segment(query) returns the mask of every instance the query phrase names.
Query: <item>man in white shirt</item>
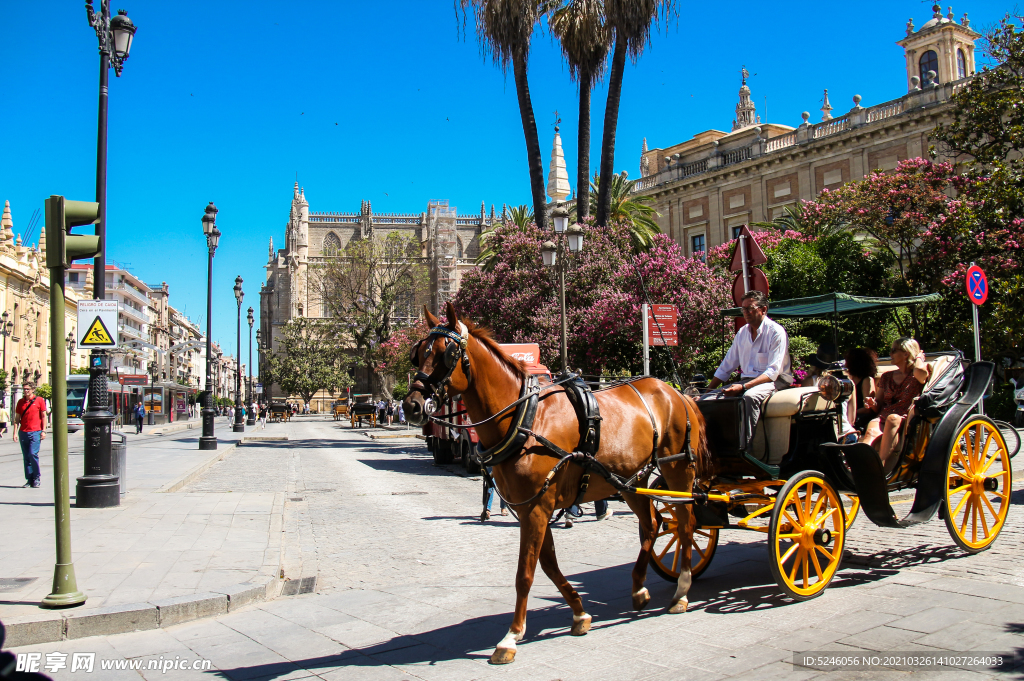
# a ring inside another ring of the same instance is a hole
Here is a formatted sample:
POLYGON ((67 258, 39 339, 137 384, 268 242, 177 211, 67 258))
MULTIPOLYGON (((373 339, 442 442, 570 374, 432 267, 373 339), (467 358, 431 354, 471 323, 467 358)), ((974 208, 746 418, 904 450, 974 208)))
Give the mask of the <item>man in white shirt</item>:
POLYGON ((767 317, 768 306, 767 297, 761 291, 748 291, 741 301, 742 314, 747 323, 738 331, 729 350, 709 384, 709 388, 713 389, 726 383, 733 371, 739 370, 741 380, 725 387, 721 393, 731 397, 742 396, 746 406, 746 436, 748 441, 753 434, 764 402, 778 389, 789 387, 793 381, 787 333, 781 326, 767 317))

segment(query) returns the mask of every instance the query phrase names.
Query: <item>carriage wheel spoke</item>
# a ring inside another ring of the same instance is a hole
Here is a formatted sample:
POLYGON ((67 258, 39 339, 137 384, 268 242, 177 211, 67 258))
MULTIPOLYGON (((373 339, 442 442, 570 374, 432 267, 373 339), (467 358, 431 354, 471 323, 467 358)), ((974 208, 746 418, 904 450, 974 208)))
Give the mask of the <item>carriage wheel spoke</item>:
POLYGON ((815 549, 821 553, 828 558, 830 564, 835 561, 835 555, 827 551, 824 547, 820 546, 815 546, 815 549))
POLYGON ((959 461, 964 471, 969 475, 973 474, 973 469, 969 462, 969 458, 962 443, 958 442, 956 445, 955 459, 959 461))
POLYGON ((965 480, 969 480, 968 476, 963 472, 956 468, 951 467, 949 471, 952 474, 960 478, 965 480))
POLYGON ((700 557, 702 562, 705 557, 705 553, 701 549, 696 540, 691 539, 692 549, 696 551, 700 557))
POLYGON ((816 552, 812 551, 811 550, 810 555, 815 571, 817 577, 819 581, 823 579, 823 575, 821 567, 816 552))
POLYGON ((666 544, 664 548, 657 556, 659 560, 663 558, 678 540, 678 536, 676 535, 668 542, 666 544))
POLYGON ((799 533, 791 533, 787 534, 782 534, 776 535, 780 539, 793 539, 798 538, 802 535, 799 533))
MULTIPOLYGON (((953 520, 957 517, 961 509, 965 503, 970 497, 970 493, 968 492, 962 497, 951 514, 950 519, 953 520)), ((961 528, 961 532, 963 532, 963 528, 961 528)), ((952 493, 949 495, 952 496, 952 493)))
POLYGON ((792 518, 787 511, 783 511, 783 515, 788 521, 791 524, 793 528, 798 528, 802 527, 803 523, 799 523, 792 518))
MULTIPOLYGON (((981 504, 976 502, 975 506, 982 525, 983 533, 983 538, 987 538, 990 534, 987 523, 984 509, 981 504)), ((985 500, 986 504, 988 500, 981 494, 981 499, 985 500)))
POLYGON ((673 555, 673 558, 671 572, 678 572, 678 566, 681 556, 683 552, 681 542, 679 542, 679 546, 673 555))
POLYGON ((796 545, 798 550, 797 554, 794 560, 792 570, 789 576, 789 581, 795 583, 797 573, 799 569, 801 562, 802 554, 802 550, 799 550, 799 545, 796 545))
POLYGON ((804 501, 805 505, 805 518, 809 521, 812 517, 811 511, 814 492, 814 484, 812 480, 809 480, 805 486, 805 497, 804 501))
POLYGON ((802 574, 803 588, 807 589, 809 585, 809 564, 810 562, 806 551, 803 552, 802 570, 802 574))
MULTIPOLYGON (((978 503, 976 498, 972 498, 971 514, 972 524, 972 542, 977 540, 978 521, 977 518, 978 503)), ((974 496, 972 493, 972 497, 974 496)))
POLYGON ((709 531, 704 531, 699 529, 694 531, 694 535, 699 535, 708 538, 709 540, 711 536, 709 531))
POLYGON ((810 516, 813 522, 817 522, 819 518, 819 513, 823 505, 828 501, 827 496, 823 493, 821 493, 818 499, 810 516))
POLYGON ((983 467, 980 472, 983 475, 988 471, 991 466, 1000 455, 1004 453, 1002 448, 997 447, 991 458, 986 461, 983 467))
POLYGON ((967 503, 964 509, 963 519, 960 528, 960 532, 961 536, 964 536, 966 532, 966 528, 970 517, 970 512, 973 507, 973 500, 972 495, 969 491, 965 496, 967 503))
POLYGON ((994 524, 999 522, 999 513, 997 513, 994 507, 991 502, 987 496, 982 496, 982 498, 989 510, 991 511, 994 518, 994 524))
POLYGON ((780 565, 783 565, 793 554, 801 546, 797 543, 793 543, 790 547, 786 552, 779 560, 780 565))
POLYGON ((965 484, 967 485, 962 485, 952 490, 948 494, 953 495, 972 488, 970 484, 965 484))

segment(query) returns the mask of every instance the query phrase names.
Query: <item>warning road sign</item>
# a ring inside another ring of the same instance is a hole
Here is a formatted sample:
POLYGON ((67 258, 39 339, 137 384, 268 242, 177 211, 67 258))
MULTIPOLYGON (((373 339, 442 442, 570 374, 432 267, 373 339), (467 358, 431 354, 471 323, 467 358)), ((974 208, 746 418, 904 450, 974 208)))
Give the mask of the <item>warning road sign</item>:
POLYGON ((969 298, 971 303, 978 305, 984 304, 987 300, 989 290, 988 285, 987 276, 981 268, 972 264, 967 273, 966 278, 966 285, 969 298))
POLYGON ((78 346, 85 349, 117 348, 118 344, 117 328, 118 304, 116 300, 83 300, 78 302, 78 346))

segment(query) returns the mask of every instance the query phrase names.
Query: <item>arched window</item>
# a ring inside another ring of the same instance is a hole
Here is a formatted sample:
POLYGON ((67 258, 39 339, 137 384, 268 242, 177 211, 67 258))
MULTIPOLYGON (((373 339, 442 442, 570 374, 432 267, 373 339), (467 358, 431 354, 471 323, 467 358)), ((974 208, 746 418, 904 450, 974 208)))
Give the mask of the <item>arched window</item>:
POLYGON ((929 50, 921 56, 919 63, 919 74, 922 85, 930 85, 932 84, 927 75, 929 71, 933 71, 937 74, 935 79, 935 83, 939 83, 938 76, 938 62, 937 55, 933 50, 929 50))
POLYGON ((957 49, 957 61, 958 79, 962 79, 967 77, 967 73, 966 58, 964 53, 962 49, 957 49))
POLYGON ((13 309, 13 320, 14 324, 13 329, 13 336, 18 338, 22 335, 20 334, 21 328, 19 307, 17 303, 15 303, 13 309))
POLYGON ((326 256, 333 255, 337 255, 341 248, 340 238, 333 232, 329 232, 323 239, 322 253, 326 256))
POLYGON ((41 313, 37 312, 36 314, 35 327, 35 342, 40 343, 41 325, 41 313))

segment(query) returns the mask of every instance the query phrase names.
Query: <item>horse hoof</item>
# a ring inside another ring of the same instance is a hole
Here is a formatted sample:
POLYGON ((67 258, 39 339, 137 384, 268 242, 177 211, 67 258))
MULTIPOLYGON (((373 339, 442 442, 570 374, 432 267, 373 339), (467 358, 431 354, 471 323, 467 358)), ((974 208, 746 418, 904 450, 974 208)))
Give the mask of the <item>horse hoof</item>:
POLYGON ((591 627, 592 618, 587 613, 582 616, 574 616, 574 622, 570 633, 574 636, 582 636, 587 634, 591 627))
POLYGON ((688 602, 687 598, 683 598, 673 604, 667 609, 670 614, 681 614, 687 612, 688 602))
POLYGON ((634 610, 639 611, 643 609, 650 602, 651 598, 647 589, 645 587, 632 595, 632 605, 634 610))
POLYGON ((495 665, 508 664, 513 662, 516 654, 516 649, 504 648, 496 648, 489 661, 490 663, 495 665))

